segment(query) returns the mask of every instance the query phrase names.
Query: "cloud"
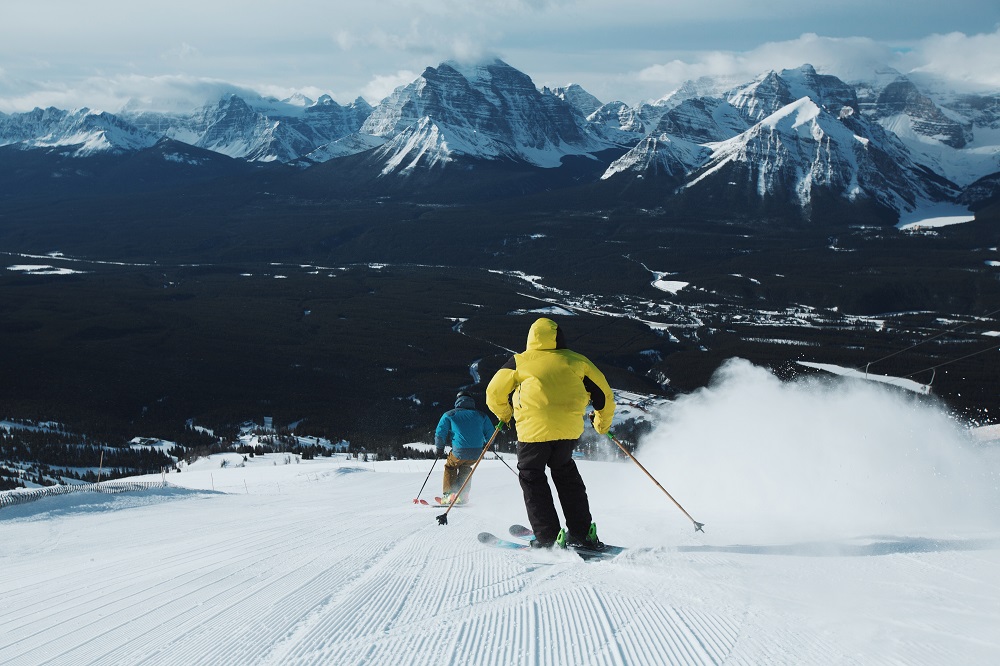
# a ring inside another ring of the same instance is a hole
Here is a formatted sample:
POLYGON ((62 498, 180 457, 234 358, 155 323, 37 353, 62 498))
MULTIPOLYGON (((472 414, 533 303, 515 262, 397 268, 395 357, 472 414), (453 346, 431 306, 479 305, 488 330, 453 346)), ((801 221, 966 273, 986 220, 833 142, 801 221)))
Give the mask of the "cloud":
MULTIPOLYGON (((166 111, 186 111, 217 100, 228 94, 252 95, 257 94, 251 87, 220 80, 173 75, 149 77, 137 75, 125 75, 104 81, 108 96, 123 100, 122 105, 127 104, 133 108, 166 111)), ((100 80, 94 80, 95 85, 100 80)))
POLYGON ((543 12, 568 8, 574 11, 585 11, 578 6, 586 3, 579 0, 494 0, 482 3, 465 0, 445 0, 438 3, 439 10, 438 14, 444 16, 454 16, 461 13, 466 19, 469 15, 479 17, 486 16, 499 17, 507 15, 522 15, 526 13, 537 14, 543 12))
POLYGON ((450 43, 449 47, 450 53, 449 57, 460 62, 479 62, 496 57, 495 53, 484 45, 482 40, 475 39, 467 35, 460 35, 453 39, 450 43))
POLYGON ((333 36, 334 41, 342 51, 349 51, 355 48, 359 41, 356 35, 352 32, 348 30, 338 30, 333 36))
POLYGON ((659 84, 663 95, 688 81, 705 76, 726 78, 735 81, 750 80, 763 72, 797 67, 808 62, 822 73, 831 74, 848 81, 870 77, 872 72, 887 65, 905 74, 921 72, 945 79, 951 84, 971 89, 988 90, 1000 87, 1000 29, 993 33, 968 36, 957 32, 944 35, 933 35, 911 42, 895 45, 866 37, 835 38, 806 33, 793 40, 765 43, 744 52, 714 50, 682 53, 663 63, 651 65, 629 75, 637 85, 648 90, 659 84))
POLYGON ((766 43, 746 52, 709 51, 689 53, 665 63, 647 67, 634 74, 639 82, 656 82, 672 87, 705 76, 744 80, 749 80, 764 72, 797 67, 805 63, 812 64, 818 71, 848 78, 867 73, 892 60, 893 54, 890 48, 871 39, 862 37, 840 38, 822 37, 809 32, 794 40, 766 43))
POLYGON ((925 73, 944 78, 973 90, 992 89, 1000 88, 1000 27, 993 32, 968 36, 959 32, 931 36, 919 41, 911 50, 899 55, 900 62, 907 65, 909 71, 925 73))
POLYGON ((17 92, 5 90, 6 86, 0 85, 0 110, 22 111, 30 108, 52 106, 69 109, 85 106, 99 110, 115 112, 127 106, 131 109, 176 112, 190 111, 202 105, 216 101, 224 95, 232 93, 250 96, 257 95, 259 87, 235 84, 220 80, 174 75, 155 76, 122 75, 111 77, 88 77, 72 83, 42 80, 28 83, 20 82, 9 86, 17 92))
POLYGON ((377 75, 363 87, 361 94, 365 99, 371 102, 376 102, 381 100, 393 92, 397 87, 408 84, 416 79, 418 75, 412 71, 408 70, 399 70, 395 74, 385 75, 377 75))
MULTIPOLYGON (((36 107, 44 108, 52 106, 64 109, 75 109, 85 106, 95 110, 115 112, 122 110, 186 113, 208 104, 213 104, 225 96, 235 94, 248 98, 260 96, 285 99, 299 93, 315 100, 326 93, 341 103, 348 103, 358 95, 343 99, 329 90, 314 86, 296 87, 266 83, 235 83, 219 79, 178 75, 145 76, 132 74, 109 77, 89 77, 70 84, 64 82, 43 80, 30 82, 8 81, 0 74, 0 111, 10 113, 26 111, 36 107)), ((417 77, 411 72, 403 71, 392 77, 385 77, 387 86, 398 78, 407 82, 417 77)))
POLYGON ((381 50, 389 50, 424 54, 433 52, 438 41, 434 28, 422 29, 419 21, 414 20, 407 28, 396 31, 387 31, 380 27, 373 29, 368 35, 365 41, 366 45, 381 50))
POLYGON ((852 80, 884 63, 903 71, 947 76, 967 87, 996 89, 1000 84, 1000 32, 987 17, 997 14, 984 0, 955 0, 946 6, 912 9, 901 22, 902 0, 872 5, 869 0, 815 5, 794 0, 769 0, 767 8, 740 0, 719 0, 713 3, 664 3, 660 0, 498 0, 487 3, 450 0, 422 3, 399 0, 339 6, 318 0, 300 0, 294 13, 272 2, 224 0, 212 3, 183 0, 142 10, 124 0, 108 0, 105 15, 116 19, 96 21, 83 3, 56 0, 62 9, 51 17, 51 3, 12 3, 10 21, 0 21, 0 110, 26 111, 34 104, 114 109, 133 97, 164 102, 168 87, 191 99, 227 80, 262 91, 324 88, 338 91, 334 98, 342 102, 360 95, 374 103, 427 67, 451 59, 471 63, 496 55, 528 74, 537 85, 580 84, 602 99, 631 103, 661 97, 686 81, 704 76, 726 76, 740 83, 769 70, 812 64, 820 71, 852 80), (46 25, 45 31, 24 30, 23 25, 46 25))
POLYGON ((184 42, 170 49, 163 53, 162 58, 165 60, 184 60, 199 56, 201 52, 197 48, 185 42, 184 42))
POLYGON ((334 41, 342 51, 395 52, 403 54, 409 58, 418 57, 422 66, 433 66, 444 60, 452 58, 464 61, 479 61, 492 51, 486 45, 496 38, 496 33, 490 35, 488 30, 478 27, 446 29, 432 22, 413 19, 405 26, 399 26, 394 29, 380 26, 362 34, 340 31, 333 36, 334 41))
POLYGON ((36 107, 56 106, 60 108, 69 109, 79 107, 79 98, 75 97, 75 92, 63 84, 58 82, 30 81, 15 77, 7 76, 0 78, 0 112, 12 113, 26 111, 36 107))

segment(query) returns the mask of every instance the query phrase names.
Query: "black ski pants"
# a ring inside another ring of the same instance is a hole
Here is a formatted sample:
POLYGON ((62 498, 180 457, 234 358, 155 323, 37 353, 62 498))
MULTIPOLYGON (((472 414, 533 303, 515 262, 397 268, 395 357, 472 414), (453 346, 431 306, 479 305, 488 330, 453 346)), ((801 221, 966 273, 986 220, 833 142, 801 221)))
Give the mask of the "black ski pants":
POLYGON ((517 453, 519 477, 529 522, 540 544, 549 545, 554 542, 560 529, 560 521, 555 508, 552 494, 545 471, 546 466, 549 468, 559 499, 569 532, 582 538, 586 538, 592 519, 585 485, 571 454, 577 440, 556 440, 545 442, 517 442, 517 453))

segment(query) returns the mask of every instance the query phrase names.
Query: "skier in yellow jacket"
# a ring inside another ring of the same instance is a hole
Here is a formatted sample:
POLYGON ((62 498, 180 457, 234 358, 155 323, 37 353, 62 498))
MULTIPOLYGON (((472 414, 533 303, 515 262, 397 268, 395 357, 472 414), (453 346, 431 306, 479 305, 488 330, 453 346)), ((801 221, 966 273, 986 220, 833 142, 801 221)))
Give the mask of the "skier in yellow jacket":
POLYGON ((487 388, 487 407, 506 424, 513 417, 516 423, 518 468, 528 518, 536 538, 532 545, 542 547, 580 545, 603 550, 591 514, 585 485, 572 457, 573 448, 584 431, 584 417, 588 402, 594 406, 593 426, 599 433, 606 434, 610 429, 615 408, 614 397, 605 377, 588 358, 565 348, 563 330, 552 319, 540 318, 530 326, 525 352, 513 355, 491 380, 487 388), (566 521, 567 530, 561 529, 545 470, 546 465, 550 471, 566 521))

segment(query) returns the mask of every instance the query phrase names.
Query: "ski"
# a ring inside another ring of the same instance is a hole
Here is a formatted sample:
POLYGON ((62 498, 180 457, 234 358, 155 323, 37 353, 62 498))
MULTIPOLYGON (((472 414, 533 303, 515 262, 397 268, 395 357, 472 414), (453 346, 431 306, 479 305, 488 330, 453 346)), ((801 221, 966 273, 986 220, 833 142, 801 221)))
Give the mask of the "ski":
POLYGON ((487 545, 503 549, 516 550, 528 550, 531 548, 529 543, 521 542, 516 542, 503 539, 487 532, 480 532, 477 538, 480 542, 487 545))
POLYGON ((510 526, 509 533, 513 536, 531 541, 535 539, 533 531, 529 528, 522 525, 516 524, 510 526))
MULTIPOLYGON (((434 497, 435 504, 429 505, 434 507, 445 508, 451 506, 450 502, 445 500, 441 497, 434 497)), ((454 508, 460 508, 470 505, 466 502, 461 502, 461 501, 454 504, 454 508)))
MULTIPOLYGON (((596 559, 609 559, 614 557, 626 550, 624 547, 605 544, 604 550, 596 550, 581 546, 567 545, 567 549, 571 549, 585 560, 596 559)), ((533 531, 529 528, 522 525, 516 524, 510 526, 508 531, 513 536, 524 540, 529 543, 535 539, 533 531)))

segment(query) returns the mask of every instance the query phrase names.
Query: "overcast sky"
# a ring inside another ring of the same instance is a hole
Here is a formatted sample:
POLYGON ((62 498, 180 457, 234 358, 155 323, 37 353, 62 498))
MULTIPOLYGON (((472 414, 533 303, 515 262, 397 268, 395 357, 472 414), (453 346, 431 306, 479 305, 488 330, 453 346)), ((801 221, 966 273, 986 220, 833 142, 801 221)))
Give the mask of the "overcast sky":
POLYGON ((472 60, 496 56, 528 74, 538 87, 578 83, 603 101, 621 100, 630 103, 662 97, 688 79, 725 73, 747 80, 765 71, 811 63, 821 71, 845 77, 884 62, 904 72, 919 70, 943 74, 970 88, 1000 90, 1000 2, 993 0, 842 0, 831 2, 792 0, 357 0, 266 0, 4 0, 0 16, 0 112, 26 111, 36 106, 88 107, 116 111, 126 103, 163 110, 189 108, 237 87, 283 98, 300 91, 314 98, 326 92, 343 104, 361 95, 374 105, 397 86, 412 81, 423 69, 449 59, 472 60))

